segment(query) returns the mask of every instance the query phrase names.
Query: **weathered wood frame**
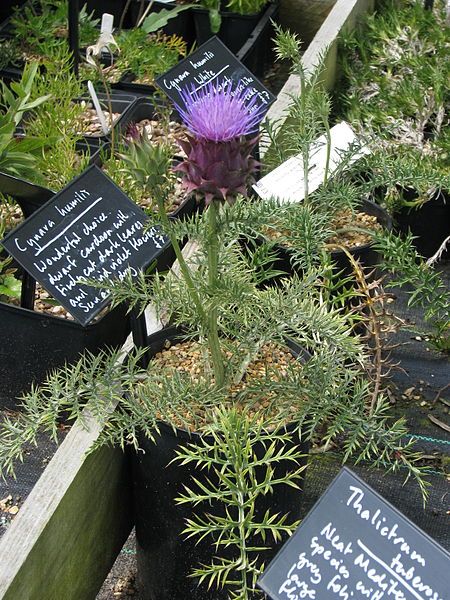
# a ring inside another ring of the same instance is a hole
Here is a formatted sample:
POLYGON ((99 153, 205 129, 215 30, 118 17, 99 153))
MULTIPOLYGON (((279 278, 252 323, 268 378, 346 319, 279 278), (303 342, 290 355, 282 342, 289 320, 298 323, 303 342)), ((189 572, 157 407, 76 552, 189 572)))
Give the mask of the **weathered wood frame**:
MULTIPOLYGON (((100 427, 94 422, 89 422, 87 429, 75 424, 63 442, 25 502, 19 513, 0 542, 0 599, 7 600, 89 600, 94 599, 132 527, 132 508, 129 472, 124 454, 118 449, 105 447, 87 456, 87 451, 100 434, 100 427)), ((303 60, 306 69, 314 68, 319 56, 326 55, 324 79, 329 87, 335 79, 337 55, 337 37, 342 30, 354 27, 359 16, 373 7, 373 0, 338 0, 305 53, 303 60)), ((290 77, 270 111, 269 118, 276 119, 283 116, 289 103, 289 93, 297 93, 299 89, 298 78, 290 77)), ((150 313, 149 332, 157 330, 159 325, 150 313)), ((124 347, 124 356, 129 345, 124 347)))

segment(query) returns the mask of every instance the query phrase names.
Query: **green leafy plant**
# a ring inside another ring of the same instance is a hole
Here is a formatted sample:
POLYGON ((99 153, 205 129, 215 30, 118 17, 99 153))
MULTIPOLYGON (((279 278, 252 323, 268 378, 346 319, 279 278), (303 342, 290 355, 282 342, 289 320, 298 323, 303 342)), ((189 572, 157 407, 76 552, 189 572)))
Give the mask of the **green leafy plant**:
POLYGON ((296 34, 292 34, 275 25, 276 36, 274 41, 277 60, 288 60, 291 65, 291 72, 299 78, 300 89, 298 94, 292 96, 287 117, 270 122, 266 121, 264 129, 263 147, 267 150, 264 155, 265 170, 271 170, 289 158, 298 155, 302 157, 305 201, 309 196, 308 175, 310 171, 312 147, 321 135, 325 135, 325 141, 327 152, 324 180, 326 184, 328 173, 331 147, 329 121, 331 107, 328 95, 324 92, 321 80, 323 60, 320 60, 314 72, 307 74, 301 60, 301 45, 296 34), (284 125, 279 125, 282 120, 284 125))
MULTIPOLYGON (((51 55, 67 43, 68 33, 68 0, 35 0, 22 7, 17 8, 11 20, 14 35, 19 44, 20 51, 27 57, 31 56, 39 60, 51 55)), ((85 5, 80 8, 79 19, 79 34, 80 46, 86 46, 94 42, 98 34, 97 27, 99 20, 94 18, 88 13, 85 5)))
POLYGON ((448 189, 449 153, 449 128, 444 126, 449 116, 449 101, 447 85, 450 75, 450 68, 446 53, 450 38, 450 31, 445 22, 445 10, 442 3, 437 5, 433 11, 424 10, 423 2, 414 0, 398 3, 387 0, 378 12, 367 18, 361 31, 343 36, 343 48, 340 69, 342 76, 336 102, 340 115, 351 122, 357 131, 374 140, 375 156, 369 159, 374 165, 378 179, 384 179, 389 187, 387 197, 389 207, 395 209, 409 204, 395 186, 410 187, 418 191, 417 206, 434 196, 437 189, 448 189))
POLYGON ((64 45, 56 50, 51 58, 46 58, 43 62, 44 69, 40 70, 36 73, 30 93, 32 98, 38 98, 45 92, 49 95, 49 99, 44 103, 36 107, 28 117, 24 126, 26 137, 44 139, 46 144, 36 157, 36 164, 37 176, 31 177, 33 181, 42 183, 51 189, 58 190, 63 187, 72 179, 86 168, 89 160, 89 151, 79 152, 77 146, 82 136, 77 134, 81 115, 84 109, 80 103, 75 103, 74 99, 81 96, 83 87, 71 69, 72 60, 69 49, 64 45))
POLYGON ((388 283, 389 287, 401 286, 408 292, 408 306, 423 308, 424 320, 426 324, 430 326, 431 330, 424 333, 430 337, 430 341, 439 351, 450 352, 450 292, 437 271, 420 257, 413 247, 410 234, 404 240, 393 234, 389 234, 382 236, 375 236, 375 247, 383 257, 383 268, 394 276, 388 283))
POLYGON ((142 27, 120 32, 116 39, 121 52, 115 62, 115 66, 119 72, 129 71, 135 75, 138 80, 144 79, 145 83, 152 84, 155 77, 175 65, 181 57, 185 57, 187 53, 186 43, 177 35, 167 36, 161 33, 155 34, 148 34, 142 27))
POLYGON ((177 189, 176 184, 178 179, 172 168, 173 147, 163 142, 157 143, 150 141, 145 134, 136 138, 127 138, 127 142, 118 145, 115 153, 104 159, 103 164, 103 169, 127 194, 130 198, 154 218, 158 211, 158 203, 154 189, 148 182, 149 175, 147 171, 148 156, 158 155, 159 177, 163 172, 166 179, 167 191, 165 198, 165 204, 167 212, 171 212, 177 204, 177 189))
MULTIPOLYGON (((237 13, 243 15, 257 14, 267 4, 268 0, 230 0, 225 4, 227 12, 237 13)), ((199 3, 203 6, 220 14, 221 4, 215 0, 200 0, 199 3)))
POLYGON ((0 69, 4 69, 6 67, 17 67, 21 64, 18 58, 19 54, 18 47, 18 43, 16 39, 10 39, 7 38, 0 40, 0 69))
POLYGON ((4 82, 1 82, 0 101, 0 171, 12 175, 20 177, 28 177, 34 173, 37 175, 36 165, 37 161, 37 154, 47 142, 46 137, 35 136, 20 140, 16 136, 16 129, 26 113, 37 108, 48 100, 50 96, 46 95, 32 98, 32 87, 37 71, 37 64, 33 63, 25 68, 20 82, 12 82, 9 88, 4 82))
POLYGON ((298 446, 292 445, 291 434, 266 427, 254 417, 249 419, 237 410, 218 408, 210 425, 201 439, 201 445, 190 444, 178 450, 176 460, 183 465, 193 464, 197 468, 209 471, 207 485, 194 481, 176 501, 180 504, 188 504, 196 506, 209 505, 203 516, 194 514, 188 521, 184 533, 199 540, 210 539, 217 549, 218 555, 210 565, 199 566, 191 575, 198 577, 199 583, 206 581, 209 586, 226 587, 230 592, 230 598, 250 598, 256 588, 256 582, 264 567, 264 552, 283 539, 283 535, 291 534, 299 523, 288 520, 287 515, 273 515, 268 511, 257 517, 255 507, 261 497, 273 494, 276 487, 289 485, 296 488, 306 466, 301 464, 304 456, 298 446), (283 478, 279 476, 280 463, 292 465, 283 478), (221 556, 223 548, 229 551, 231 558, 221 556), (211 498, 214 498, 214 507, 218 505, 217 514, 211 506, 211 498))
MULTIPOLYGON (((14 275, 15 270, 10 266, 12 261, 11 257, 5 255, 0 244, 0 301, 8 301, 11 299, 15 299, 20 298, 21 292, 21 282, 14 275)), ((2 239, 6 232, 4 223, 0 218, 0 239, 2 239)))
POLYGON ((153 12, 148 15, 144 20, 142 24, 142 29, 147 33, 153 33, 157 31, 167 25, 169 21, 177 16, 182 12, 192 7, 192 4, 181 4, 169 10, 163 9, 157 12, 153 12))

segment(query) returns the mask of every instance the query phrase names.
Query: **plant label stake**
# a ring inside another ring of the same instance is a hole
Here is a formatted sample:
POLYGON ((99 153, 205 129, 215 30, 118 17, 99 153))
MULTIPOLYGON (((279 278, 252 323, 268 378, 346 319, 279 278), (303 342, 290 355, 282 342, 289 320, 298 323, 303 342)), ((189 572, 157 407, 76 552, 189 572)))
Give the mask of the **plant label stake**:
POLYGON ((92 82, 89 80, 87 84, 88 90, 90 95, 100 122, 104 135, 106 135, 110 132, 102 109, 97 95, 92 82))
POLYGON ((102 15, 101 28, 101 34, 107 34, 111 35, 113 31, 114 20, 114 16, 108 13, 103 13, 102 15))
POLYGON ((316 600, 387 600, 391 599, 414 600, 448 600, 449 584, 450 554, 446 551, 347 468, 343 468, 289 540, 275 557, 257 583, 273 600, 290 600, 302 598, 316 600))
POLYGON ((68 31, 69 47, 73 55, 73 70, 76 76, 78 75, 79 55, 79 0, 69 0, 68 5, 68 31))
POLYGON ((158 227, 149 225, 147 215, 136 205, 99 169, 94 165, 81 174, 14 230, 8 234, 2 242, 7 251, 84 327, 109 303, 109 293, 85 283, 86 278, 100 283, 107 280, 122 279, 130 272, 135 275, 156 259, 167 249, 169 242, 158 227))
POLYGON ((235 56, 218 37, 214 36, 202 45, 198 49, 165 73, 154 80, 161 90, 166 93, 173 102, 182 108, 186 108, 180 93, 182 89, 190 91, 194 89, 198 90, 213 80, 218 84, 231 83, 235 86, 240 86, 247 91, 244 100, 250 101, 254 95, 258 95, 258 103, 254 105, 254 110, 263 105, 267 111, 276 98, 235 56))

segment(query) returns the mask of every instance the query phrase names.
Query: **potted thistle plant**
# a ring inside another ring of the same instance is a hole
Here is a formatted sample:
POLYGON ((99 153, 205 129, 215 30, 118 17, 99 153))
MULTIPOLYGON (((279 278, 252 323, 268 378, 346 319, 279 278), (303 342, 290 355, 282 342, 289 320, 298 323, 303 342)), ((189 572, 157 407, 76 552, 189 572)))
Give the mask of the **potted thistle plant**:
MULTIPOLYGON (((266 212, 269 225, 262 230, 250 229, 247 233, 257 246, 263 236, 273 244, 275 258, 273 266, 285 274, 306 269, 312 265, 332 263, 334 274, 350 276, 353 270, 348 252, 366 268, 374 268, 379 259, 372 243, 375 236, 383 229, 391 230, 391 219, 384 209, 372 201, 373 196, 369 187, 358 184, 355 177, 353 162, 365 156, 362 141, 354 141, 345 152, 333 149, 332 131, 330 126, 331 98, 323 88, 321 77, 323 65, 319 63, 313 72, 306 74, 301 59, 301 46, 296 34, 291 34, 276 26, 275 48, 277 59, 291 62, 291 72, 299 77, 300 94, 292 95, 286 118, 281 128, 277 121, 267 123, 265 129, 267 150, 264 156, 264 171, 269 172, 291 159, 291 168, 297 168, 296 190, 289 184, 288 195, 284 197, 285 190, 279 185, 279 197, 274 189, 272 198, 265 201, 261 210, 266 212)), ((262 193, 267 194, 262 186, 262 193)))
POLYGON ((179 111, 190 133, 183 145, 188 157, 179 170, 184 174, 186 189, 202 192, 208 209, 184 222, 169 220, 165 210, 167 158, 155 147, 148 147, 147 162, 136 165, 136 173, 154 192, 160 208, 160 223, 172 242, 179 264, 178 271, 148 280, 144 275, 107 285, 117 303, 124 298, 143 309, 150 300, 176 329, 162 331, 147 340, 152 358, 145 369, 141 364, 146 350, 136 350, 123 365, 114 354, 89 358, 48 378, 47 383, 24 399, 23 414, 16 423, 6 420, 0 430, 0 461, 3 473, 11 471, 25 441, 33 440, 38 430, 53 431, 55 421, 62 412, 74 419, 84 404, 105 426, 100 442, 133 446, 138 563, 143 597, 163 599, 177 597, 203 598, 234 597, 249 599, 256 595, 256 581, 267 559, 296 525, 305 444, 318 430, 324 443, 340 437, 345 458, 370 459, 373 464, 394 469, 404 465, 424 485, 411 445, 401 441, 405 431, 403 420, 388 423, 385 415, 386 401, 381 394, 369 411, 370 382, 364 377, 364 347, 350 334, 344 317, 321 301, 321 270, 309 269, 301 279, 295 276, 277 288, 261 289, 259 284, 269 274, 258 268, 268 262, 264 252, 243 261, 238 238, 245 223, 263 221, 258 203, 240 199, 256 167, 251 155, 261 114, 230 86, 216 82, 195 93, 185 90, 185 108, 179 111), (189 261, 182 255, 178 240, 188 235, 198 246, 189 261), (119 401, 115 412, 110 409, 112 399, 119 401))

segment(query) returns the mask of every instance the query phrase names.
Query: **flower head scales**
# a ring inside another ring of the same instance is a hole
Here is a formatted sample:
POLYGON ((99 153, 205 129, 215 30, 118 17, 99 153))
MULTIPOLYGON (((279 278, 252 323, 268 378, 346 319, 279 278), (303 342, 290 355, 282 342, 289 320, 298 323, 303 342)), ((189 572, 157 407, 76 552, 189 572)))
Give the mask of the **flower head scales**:
POLYGON ((197 89, 193 87, 189 92, 186 88, 180 92, 185 108, 177 107, 183 121, 191 133, 198 138, 215 142, 224 142, 244 136, 255 133, 264 115, 265 108, 264 104, 258 104, 259 97, 256 93, 247 102, 248 89, 240 81, 234 89, 231 81, 224 82, 211 82, 197 89))

